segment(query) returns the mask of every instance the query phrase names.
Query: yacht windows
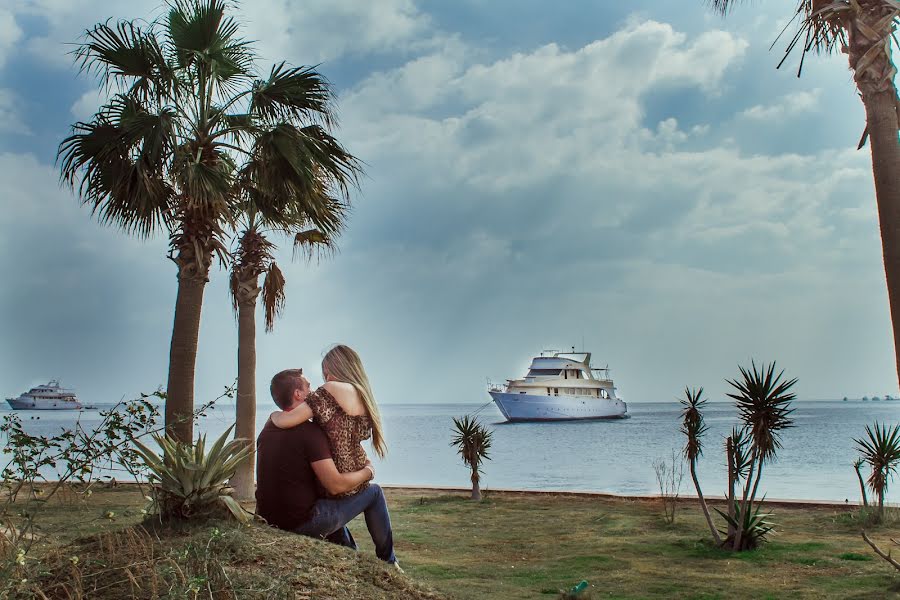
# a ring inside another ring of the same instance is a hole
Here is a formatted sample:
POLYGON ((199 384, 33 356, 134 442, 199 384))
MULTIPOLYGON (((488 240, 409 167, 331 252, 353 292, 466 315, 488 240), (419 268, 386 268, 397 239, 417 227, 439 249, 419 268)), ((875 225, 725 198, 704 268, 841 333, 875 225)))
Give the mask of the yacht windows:
POLYGON ((561 376, 561 369, 530 369, 528 373, 527 377, 540 376, 561 376))

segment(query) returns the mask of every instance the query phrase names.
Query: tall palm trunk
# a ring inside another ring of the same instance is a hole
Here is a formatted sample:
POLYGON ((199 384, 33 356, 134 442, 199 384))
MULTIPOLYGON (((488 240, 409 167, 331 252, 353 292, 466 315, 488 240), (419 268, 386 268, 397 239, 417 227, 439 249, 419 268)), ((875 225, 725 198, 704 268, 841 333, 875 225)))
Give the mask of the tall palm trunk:
POLYGON ((478 472, 477 467, 472 469, 471 481, 472 483, 472 488, 471 499, 479 501, 482 500, 482 495, 480 489, 480 476, 478 472))
POLYGON ((241 438, 246 440, 251 449, 251 454, 239 464, 231 481, 235 496, 241 500, 251 500, 254 494, 256 395, 256 302, 260 290, 257 284, 258 276, 250 278, 239 278, 237 295, 238 319, 238 382, 237 389, 235 438, 241 438))
POLYGON ((755 469, 758 465, 757 457, 758 453, 754 448, 747 476, 747 478, 745 482, 740 506, 739 517, 732 548, 737 551, 740 551, 743 543, 743 526, 746 521, 746 517, 748 509, 748 499, 751 487, 753 485, 755 469))
POLYGON ((888 294, 893 328, 896 368, 900 379, 900 285, 900 142, 898 138, 898 107, 897 90, 893 82, 895 71, 891 57, 892 9, 884 0, 859 0, 860 9, 848 27, 848 49, 849 63, 864 105, 871 151, 888 294))
POLYGON ((730 517, 727 530, 727 539, 733 540, 736 533, 736 529, 733 523, 735 515, 735 487, 737 480, 735 453, 735 447, 733 437, 726 438, 726 448, 728 472, 728 496, 727 500, 728 504, 727 509, 729 517, 730 517))
POLYGON ((178 441, 189 443, 193 442, 193 419, 195 370, 203 296, 211 262, 212 251, 204 252, 203 256, 196 257, 194 246, 181 248, 175 261, 178 266, 178 285, 171 343, 165 414, 166 429, 169 435, 178 441))
POLYGON ((859 482, 861 493, 862 500, 864 508, 868 508, 869 504, 866 490, 866 486, 860 469, 861 469, 862 464, 859 462, 853 465, 859 482))
POLYGON ((689 469, 698 497, 700 504, 711 533, 716 545, 721 545, 722 541, 718 531, 713 523, 710 512, 702 492, 696 472, 696 460, 689 460, 689 469))

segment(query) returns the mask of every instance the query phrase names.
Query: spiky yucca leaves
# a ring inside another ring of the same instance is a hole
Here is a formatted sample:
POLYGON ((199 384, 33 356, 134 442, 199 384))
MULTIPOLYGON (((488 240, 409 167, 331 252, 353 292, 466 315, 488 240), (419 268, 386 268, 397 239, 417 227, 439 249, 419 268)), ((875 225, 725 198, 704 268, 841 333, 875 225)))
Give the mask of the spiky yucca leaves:
POLYGON ((234 426, 230 426, 206 452, 206 435, 201 435, 194 445, 178 442, 167 436, 153 435, 153 439, 163 451, 162 457, 140 441, 135 440, 136 450, 151 474, 151 482, 154 486, 154 503, 162 519, 186 519, 213 514, 221 507, 225 507, 234 517, 243 522, 248 522, 251 517, 231 496, 227 482, 240 462, 246 458, 250 451, 243 440, 228 440, 234 426))
POLYGON ((878 520, 884 519, 884 498, 891 480, 900 466, 900 425, 896 425, 890 428, 884 424, 876 423, 872 427, 866 426, 866 438, 854 439, 861 457, 871 468, 871 472, 867 480, 868 485, 878 497, 878 520))
POLYGON ((492 443, 492 432, 486 429, 476 418, 467 415, 460 419, 453 417, 454 427, 454 436, 451 442, 451 446, 455 446, 463 461, 471 469, 472 495, 472 500, 481 500, 480 479, 482 461, 490 459, 489 453, 492 443))
POLYGON ((717 529, 713 521, 702 491, 696 471, 696 462, 703 453, 702 438, 708 430, 708 426, 704 422, 702 411, 707 401, 703 397, 703 388, 693 389, 685 386, 684 397, 680 401, 682 408, 682 418, 681 431, 686 437, 684 455, 688 462, 690 474, 703 512, 712 536, 716 544, 721 544, 721 540, 717 529))
POLYGON ((741 419, 749 430, 756 457, 760 460, 768 460, 774 457, 781 444, 780 436, 782 431, 793 426, 791 402, 795 399, 795 394, 789 391, 796 384, 797 379, 782 381, 784 370, 775 376, 776 363, 773 361, 770 365, 757 369, 754 361, 750 370, 739 366, 742 378, 727 381, 737 392, 726 394, 734 399, 741 419))
MULTIPOLYGON (((783 380, 784 370, 775 375, 776 362, 758 368, 753 360, 749 369, 740 366, 741 378, 727 381, 736 392, 726 394, 734 400, 750 441, 750 463, 744 483, 740 509, 741 514, 748 514, 752 511, 765 462, 775 458, 777 450, 781 448, 781 432, 793 426, 791 403, 796 396, 789 390, 796 384, 797 379, 783 380)), ((736 520, 737 528, 733 543, 733 550, 744 550, 742 520, 736 520)))

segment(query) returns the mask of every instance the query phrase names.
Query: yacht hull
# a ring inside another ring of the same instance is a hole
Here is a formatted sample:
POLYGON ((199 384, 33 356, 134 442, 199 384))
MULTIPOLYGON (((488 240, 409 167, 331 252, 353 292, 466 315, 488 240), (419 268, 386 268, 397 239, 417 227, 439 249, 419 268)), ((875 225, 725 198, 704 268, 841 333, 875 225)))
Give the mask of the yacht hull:
POLYGON ((13 410, 77 410, 82 409, 82 405, 78 402, 49 400, 24 399, 18 398, 8 398, 7 402, 13 410))
POLYGON ((505 418, 510 422, 525 421, 554 421, 596 419, 611 419, 627 417, 627 404, 620 399, 614 398, 603 399, 572 396, 548 396, 490 391, 490 395, 505 418))

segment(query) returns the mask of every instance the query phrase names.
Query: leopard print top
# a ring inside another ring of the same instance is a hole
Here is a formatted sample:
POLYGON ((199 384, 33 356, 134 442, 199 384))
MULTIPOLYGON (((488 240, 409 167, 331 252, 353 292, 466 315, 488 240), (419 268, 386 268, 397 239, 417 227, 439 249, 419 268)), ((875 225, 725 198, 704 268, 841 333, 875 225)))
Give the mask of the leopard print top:
MULTIPOLYGON (((340 473, 354 472, 364 468, 367 456, 361 444, 362 441, 371 437, 372 431, 371 422, 368 415, 348 415, 331 394, 322 386, 308 396, 306 400, 314 415, 314 421, 326 432, 335 466, 340 473)), ((345 497, 354 495, 367 488, 369 483, 364 483, 354 489, 335 497, 345 497)))

